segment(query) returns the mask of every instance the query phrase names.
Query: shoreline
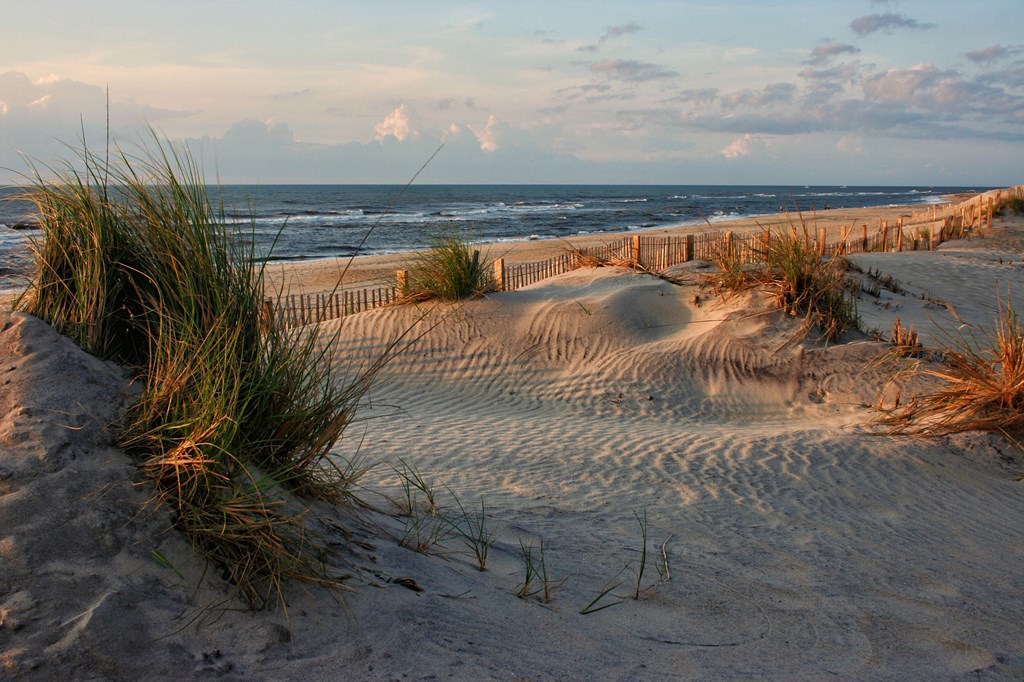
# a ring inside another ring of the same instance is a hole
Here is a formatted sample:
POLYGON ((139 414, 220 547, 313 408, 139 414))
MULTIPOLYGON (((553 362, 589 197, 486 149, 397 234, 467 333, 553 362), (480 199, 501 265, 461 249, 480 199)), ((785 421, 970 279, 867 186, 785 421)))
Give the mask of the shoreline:
MULTIPOLYGON (((660 236, 676 236, 729 230, 740 233, 748 233, 765 228, 774 229, 803 221, 811 230, 826 229, 830 238, 837 238, 843 224, 852 227, 866 224, 873 230, 883 221, 892 223, 933 208, 939 209, 977 195, 971 193, 943 196, 944 203, 879 206, 827 209, 798 214, 783 212, 716 221, 578 235, 567 238, 546 238, 482 243, 477 246, 489 259, 504 258, 507 266, 540 261, 562 254, 568 249, 601 246, 629 235, 660 236)), ((391 285, 396 271, 405 267, 416 249, 399 253, 268 262, 265 272, 268 291, 287 295, 330 292, 340 284, 347 288, 356 288, 391 285)))

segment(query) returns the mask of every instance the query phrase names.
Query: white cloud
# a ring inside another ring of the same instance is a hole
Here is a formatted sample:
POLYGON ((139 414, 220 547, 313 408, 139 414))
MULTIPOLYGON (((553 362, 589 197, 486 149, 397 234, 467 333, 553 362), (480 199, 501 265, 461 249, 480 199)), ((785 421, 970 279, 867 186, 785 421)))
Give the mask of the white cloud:
POLYGON ((449 127, 442 132, 441 138, 443 142, 456 139, 460 137, 462 132, 461 128, 455 123, 451 123, 449 127))
POLYGON ((411 121, 405 104, 403 102, 380 123, 373 127, 377 134, 376 139, 382 142, 386 137, 391 136, 400 141, 404 141, 408 139, 415 139, 419 136, 419 132, 415 129, 411 121))
POLYGON ((749 156, 763 149, 765 145, 763 139, 754 135, 747 133, 733 141, 721 150, 721 155, 728 159, 734 159, 749 156))
POLYGON ((488 118, 487 123, 481 129, 470 127, 480 143, 480 149, 486 152, 495 152, 499 147, 500 136, 498 119, 492 113, 488 118))

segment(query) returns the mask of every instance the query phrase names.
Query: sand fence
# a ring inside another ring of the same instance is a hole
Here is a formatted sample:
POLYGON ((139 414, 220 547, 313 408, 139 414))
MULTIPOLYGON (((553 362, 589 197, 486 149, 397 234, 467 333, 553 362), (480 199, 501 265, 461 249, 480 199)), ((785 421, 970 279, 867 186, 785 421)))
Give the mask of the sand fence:
MULTIPOLYGON (((584 248, 540 261, 509 265, 500 257, 493 262, 495 288, 500 291, 514 291, 592 263, 620 264, 658 271, 693 260, 709 260, 724 250, 739 255, 745 263, 760 262, 773 237, 770 229, 757 232, 738 234, 728 231, 712 231, 668 237, 629 235, 601 246, 584 248)), ((817 228, 797 217, 789 226, 790 230, 807 229, 823 256, 871 252, 889 252, 933 250, 944 241, 962 238, 973 231, 990 228, 996 211, 1007 200, 1024 198, 1024 185, 980 193, 956 204, 932 205, 892 224, 880 220, 877 225, 842 225, 838 239, 829 240, 826 228, 817 228)), ((267 299, 268 308, 288 325, 313 324, 401 302, 406 272, 396 272, 395 285, 288 295, 267 299)))

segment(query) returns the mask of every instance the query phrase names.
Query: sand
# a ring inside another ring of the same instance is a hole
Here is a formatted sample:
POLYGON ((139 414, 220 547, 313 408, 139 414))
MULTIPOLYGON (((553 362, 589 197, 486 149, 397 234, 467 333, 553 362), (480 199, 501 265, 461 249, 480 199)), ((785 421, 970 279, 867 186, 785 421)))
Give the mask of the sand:
MULTIPOLYGON (((119 412, 131 387, 117 367, 87 357, 40 322, 17 313, 0 316, 0 443, 0 675, 15 679, 529 680, 804 679, 1019 679, 1024 677, 1024 456, 999 437, 976 433, 929 440, 877 436, 869 425, 888 373, 872 361, 886 346, 856 333, 833 345, 793 340, 795 324, 756 293, 726 300, 695 284, 681 286, 613 267, 575 271, 528 287, 455 306, 390 307, 326 323, 339 332, 334 361, 354 374, 393 338, 412 327, 423 337, 385 368, 336 454, 381 463, 364 478, 365 496, 384 510, 401 497, 400 459, 415 466, 450 511, 454 494, 470 512, 483 501, 497 537, 484 573, 457 537, 431 545, 424 530, 425 554, 401 547, 404 519, 378 514, 362 526, 343 512, 330 518, 368 545, 343 552, 357 578, 348 593, 289 585, 286 609, 251 614, 169 528, 167 512, 146 506, 149 494, 102 427, 119 412), (542 542, 552 595, 516 596, 524 576, 523 544, 539 555, 542 542), (643 544, 640 519, 646 519, 648 562, 636 591, 643 544), (606 589, 607 609, 581 614, 606 589)), ((936 253, 864 254, 853 258, 863 270, 896 278, 902 286, 858 303, 868 326, 887 332, 897 314, 930 342, 952 331, 990 328, 998 291, 1024 292, 1024 220, 998 222, 983 238, 945 243, 936 253)), ((674 274, 697 280, 700 264, 689 264, 674 274)))

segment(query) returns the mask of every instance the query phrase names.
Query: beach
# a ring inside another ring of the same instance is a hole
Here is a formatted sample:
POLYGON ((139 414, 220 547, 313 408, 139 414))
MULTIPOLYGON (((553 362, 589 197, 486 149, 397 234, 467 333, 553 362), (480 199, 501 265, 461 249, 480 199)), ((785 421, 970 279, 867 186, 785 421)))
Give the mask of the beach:
MULTIPOLYGON (((805 225, 813 230, 826 229, 830 240, 837 240, 844 224, 853 234, 866 224, 875 232, 882 221, 895 226, 900 219, 927 213, 931 207, 919 205, 833 209, 802 213, 782 211, 778 213, 726 221, 649 229, 632 230, 627 234, 660 237, 729 230, 739 234, 781 229, 788 231, 791 224, 802 229, 805 225)), ((270 262, 266 270, 269 291, 296 294, 327 292, 338 286, 355 288, 393 283, 396 270, 408 267, 411 257, 407 252, 359 257, 316 259, 299 262, 270 262)), ((510 265, 541 261, 570 250, 604 245, 614 240, 617 234, 602 233, 554 239, 510 241, 478 244, 481 254, 492 260, 502 258, 510 265)), ((945 198, 955 204, 968 197, 952 195, 945 198)))
MULTIPOLYGON (((934 438, 880 435, 877 411, 921 388, 915 381, 892 382, 892 368, 879 360, 897 315, 931 347, 958 333, 991 333, 1002 296, 1018 301, 1024 288, 1024 217, 1010 215, 967 239, 946 241, 933 251, 855 254, 847 258, 869 277, 889 283, 875 295, 859 294, 857 309, 867 333, 851 332, 834 344, 797 336, 798 323, 756 291, 730 297, 703 284, 707 263, 683 263, 667 272, 683 285, 621 267, 586 268, 458 304, 390 306, 322 323, 336 340, 324 351, 346 376, 355 378, 396 341, 405 348, 380 370, 356 418, 333 451, 339 462, 372 463, 359 488, 370 509, 310 508, 311 530, 334 539, 336 561, 351 577, 346 591, 286 583, 283 604, 255 613, 187 546, 126 455, 111 446, 110 427, 135 390, 122 368, 86 355, 43 323, 20 313, 0 312, 0 355, 5 390, 0 395, 0 676, 11 679, 524 680, 818 679, 1009 680, 1024 678, 1024 453, 1000 435, 974 432, 934 438), (476 519, 494 539, 483 571, 471 539, 452 528, 476 519), (421 480, 437 498, 429 504, 409 480, 421 480)), ((270 287, 291 294, 388 281, 408 256, 270 264, 270 287)), ((894 223, 921 207, 824 210, 804 217, 815 230, 894 223)), ((516 263, 545 259, 568 248, 560 239, 484 246, 487 255, 516 263)), ((782 214, 712 226, 741 233, 800 220, 782 214)), ((609 234, 567 240, 575 248, 609 242, 609 234)))

